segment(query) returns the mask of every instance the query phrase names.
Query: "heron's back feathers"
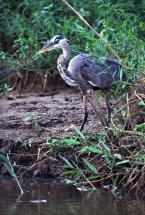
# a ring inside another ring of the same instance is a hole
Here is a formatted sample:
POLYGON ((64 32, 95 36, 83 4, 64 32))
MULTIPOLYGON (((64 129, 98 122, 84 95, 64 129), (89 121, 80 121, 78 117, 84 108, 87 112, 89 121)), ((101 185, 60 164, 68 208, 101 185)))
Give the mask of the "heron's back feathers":
POLYGON ((106 89, 112 86, 116 81, 120 80, 120 73, 122 69, 121 63, 118 61, 110 58, 102 57, 97 59, 86 54, 80 54, 71 59, 71 60, 68 67, 68 71, 72 76, 73 77, 78 80, 78 82, 82 84, 91 88, 102 89, 106 89))

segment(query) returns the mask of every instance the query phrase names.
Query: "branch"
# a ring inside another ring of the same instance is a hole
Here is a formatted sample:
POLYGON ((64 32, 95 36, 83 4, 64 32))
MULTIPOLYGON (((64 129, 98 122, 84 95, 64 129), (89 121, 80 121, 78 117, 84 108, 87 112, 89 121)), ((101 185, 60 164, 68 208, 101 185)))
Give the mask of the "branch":
POLYGON ((78 12, 65 0, 60 0, 70 9, 78 16, 80 20, 82 20, 87 27, 90 28, 93 33, 95 33, 96 36, 97 34, 97 36, 103 43, 108 49, 117 59, 121 61, 121 59, 118 55, 112 48, 108 43, 105 39, 104 41, 104 39, 91 25, 81 16, 79 12, 78 12))

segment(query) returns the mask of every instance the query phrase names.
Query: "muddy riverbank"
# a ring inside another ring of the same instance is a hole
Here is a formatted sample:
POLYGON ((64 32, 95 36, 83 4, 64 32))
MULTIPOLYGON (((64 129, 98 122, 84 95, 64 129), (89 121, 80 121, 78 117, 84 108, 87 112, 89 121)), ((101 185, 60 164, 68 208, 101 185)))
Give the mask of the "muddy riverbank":
MULTIPOLYGON (((69 127, 73 124, 77 126, 80 126, 83 116, 81 96, 78 90, 74 88, 69 88, 64 86, 53 89, 55 88, 50 89, 48 93, 25 92, 21 93, 15 92, 10 93, 6 96, 0 99, 0 152, 5 154, 10 152, 10 156, 13 162, 15 162, 15 170, 19 172, 25 170, 32 165, 33 165, 38 158, 38 152, 42 144, 47 142, 51 138, 55 138, 67 136, 75 133, 76 132, 69 127)), ((45 160, 30 170, 33 172, 38 173, 38 175, 56 176, 60 172, 58 166, 58 161, 54 159, 43 159, 45 160)), ((90 105, 89 108, 89 118, 84 130, 84 133, 88 134, 95 133, 101 128, 101 124, 94 114, 94 113, 90 105)), ((8 173, 1 162, 0 165, 1 173, 4 175, 8 173)), ((104 101, 102 99, 102 109, 105 113, 106 109, 104 101)))

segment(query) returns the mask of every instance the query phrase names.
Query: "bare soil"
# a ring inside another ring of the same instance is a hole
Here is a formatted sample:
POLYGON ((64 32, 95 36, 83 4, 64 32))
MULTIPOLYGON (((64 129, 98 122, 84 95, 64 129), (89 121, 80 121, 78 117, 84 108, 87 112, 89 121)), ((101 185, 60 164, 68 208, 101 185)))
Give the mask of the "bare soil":
MULTIPOLYGON (((70 128, 71 124, 78 126, 80 126, 82 121, 83 115, 81 95, 77 89, 60 86, 58 87, 52 88, 46 93, 27 92, 23 93, 14 92, 0 99, 0 152, 5 154, 9 152, 12 154, 11 159, 17 163, 15 169, 20 171, 33 165, 35 159, 37 159, 35 155, 32 154, 38 154, 38 149, 41 144, 45 142, 50 138, 67 136, 76 132, 70 128)), ((100 129, 101 125, 99 121, 96 117, 90 105, 89 108, 89 117, 83 133, 96 133, 100 129)), ((53 165, 55 166, 54 170, 50 170, 50 166, 47 160, 40 165, 32 171, 39 172, 40 175, 55 175, 59 172, 56 169, 56 164, 53 165)), ((0 167, 2 174, 8 174, 1 162, 0 167)), ((105 110, 105 103, 102 101, 101 107, 105 110)))

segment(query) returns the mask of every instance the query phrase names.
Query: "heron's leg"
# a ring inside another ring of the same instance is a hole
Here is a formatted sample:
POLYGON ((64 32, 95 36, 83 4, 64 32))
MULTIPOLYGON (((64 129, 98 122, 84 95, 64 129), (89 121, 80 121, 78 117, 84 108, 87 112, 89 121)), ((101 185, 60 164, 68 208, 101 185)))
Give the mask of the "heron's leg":
POLYGON ((102 125, 105 127, 107 126, 107 123, 104 117, 102 116, 101 111, 102 109, 99 103, 97 103, 97 107, 99 108, 96 108, 96 96, 95 92, 91 90, 90 92, 92 96, 90 97, 92 98, 88 97, 88 101, 91 105, 95 114, 99 119, 102 125))
POLYGON ((111 103, 110 101, 109 103, 109 99, 107 95, 105 95, 105 97, 107 108, 108 115, 107 120, 108 128, 110 126, 112 113, 113 113, 113 107, 111 103))
POLYGON ((84 116, 80 129, 80 131, 82 131, 86 122, 88 117, 87 104, 87 95, 86 91, 81 89, 81 91, 83 98, 83 106, 84 112, 84 116))

